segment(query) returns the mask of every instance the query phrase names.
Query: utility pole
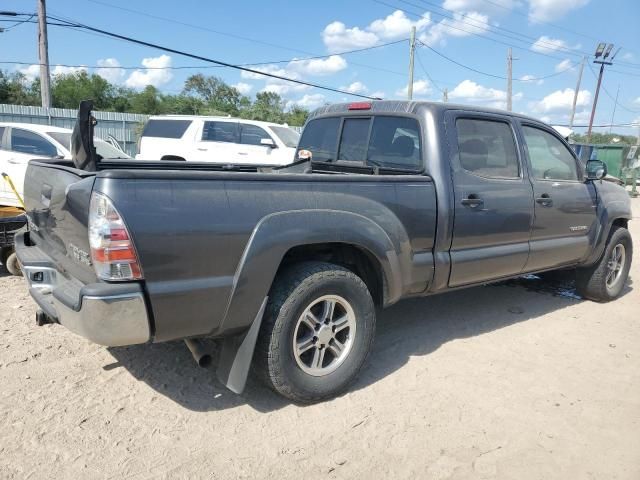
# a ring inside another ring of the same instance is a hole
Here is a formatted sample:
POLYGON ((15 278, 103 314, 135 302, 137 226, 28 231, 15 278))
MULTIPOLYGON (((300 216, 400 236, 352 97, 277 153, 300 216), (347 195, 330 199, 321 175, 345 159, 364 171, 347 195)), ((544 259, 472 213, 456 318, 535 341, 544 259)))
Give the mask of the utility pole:
POLYGON ((509 46, 507 56, 507 110, 512 112, 512 64, 513 60, 512 53, 512 48, 509 46))
POLYGON ((619 83, 618 86, 615 98, 612 115, 609 129, 609 133, 613 132, 612 131, 612 128, 614 121, 619 94, 620 87, 619 83))
POLYGON ((414 64, 415 46, 416 28, 414 25, 411 30, 410 45, 409 70, 408 96, 408 100, 412 100, 413 93, 414 73, 414 64))
POLYGON ((446 103, 448 102, 448 88, 445 87, 443 91, 443 102, 446 103))
POLYGON ((603 76, 605 65, 612 65, 612 59, 616 56, 617 52, 612 56, 610 61, 606 61, 614 46, 613 44, 599 43, 595 53, 595 59, 592 63, 600 64, 600 68, 592 110, 590 117, 589 125, 587 133, 587 143, 590 143, 593 123, 595 115, 598 98, 603 76), (601 56, 602 60, 598 60, 601 56))
POLYGON ((37 0, 38 4, 38 35, 39 51, 40 73, 41 95, 42 107, 47 109, 51 107, 50 77, 48 53, 48 43, 46 17, 46 11, 45 0, 37 0))
POLYGON ((570 131, 573 127, 576 108, 579 90, 580 90, 581 82, 582 77, 584 68, 587 58, 585 55, 583 58, 580 69, 576 86, 574 93, 572 108, 569 125, 570 131))

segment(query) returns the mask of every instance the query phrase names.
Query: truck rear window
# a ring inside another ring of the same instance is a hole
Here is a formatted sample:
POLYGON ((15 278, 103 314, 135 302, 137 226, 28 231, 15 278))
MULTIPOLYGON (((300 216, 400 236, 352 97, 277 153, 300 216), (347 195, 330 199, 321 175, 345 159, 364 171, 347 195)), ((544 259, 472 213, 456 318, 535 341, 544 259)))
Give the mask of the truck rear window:
POLYGON ((313 161, 339 161, 358 162, 364 165, 403 170, 416 171, 421 169, 422 164, 420 127, 416 119, 407 117, 378 115, 371 117, 334 117, 311 120, 304 129, 298 148, 312 151, 313 161))
POLYGON ((142 136, 151 137, 180 139, 192 122, 191 120, 158 120, 151 119, 147 123, 143 131, 142 136))

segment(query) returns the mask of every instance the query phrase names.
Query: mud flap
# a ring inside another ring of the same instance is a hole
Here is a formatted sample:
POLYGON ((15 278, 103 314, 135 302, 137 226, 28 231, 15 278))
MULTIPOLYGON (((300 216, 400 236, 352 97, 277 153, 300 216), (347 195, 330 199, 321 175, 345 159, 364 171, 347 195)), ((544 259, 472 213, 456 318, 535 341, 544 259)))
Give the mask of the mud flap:
POLYGON ((239 394, 244 390, 256 343, 268 297, 265 297, 262 303, 258 313, 250 327, 246 333, 225 338, 223 342, 220 358, 216 374, 220 382, 233 392, 239 394))

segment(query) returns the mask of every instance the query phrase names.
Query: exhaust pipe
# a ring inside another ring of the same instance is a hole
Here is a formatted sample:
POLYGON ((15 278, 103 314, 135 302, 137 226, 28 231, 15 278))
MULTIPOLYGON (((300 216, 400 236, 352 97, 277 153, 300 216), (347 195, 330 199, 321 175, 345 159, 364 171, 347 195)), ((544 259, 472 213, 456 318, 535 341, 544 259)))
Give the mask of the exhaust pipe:
POLYGON ((50 324, 55 323, 54 320, 43 311, 41 310, 37 310, 36 315, 36 325, 39 326, 43 326, 47 324, 50 324))
POLYGON ((192 339, 185 339, 184 341, 186 345, 190 351, 194 359, 199 366, 205 368, 211 365, 212 361, 212 357, 208 352, 204 350, 200 342, 196 340, 192 339))

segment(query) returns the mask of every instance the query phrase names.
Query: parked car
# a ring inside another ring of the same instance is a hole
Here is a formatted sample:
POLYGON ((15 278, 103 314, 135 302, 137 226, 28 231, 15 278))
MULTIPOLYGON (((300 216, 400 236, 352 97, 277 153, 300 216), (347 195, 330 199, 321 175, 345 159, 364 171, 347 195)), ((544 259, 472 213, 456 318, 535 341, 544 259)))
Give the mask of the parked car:
POLYGON ((285 125, 260 121, 244 120, 228 117, 212 117, 167 115, 151 117, 146 124, 140 139, 136 159, 149 160, 162 160, 199 161, 228 164, 287 165, 294 161, 295 149, 299 139, 299 134, 285 125))
MULTIPOLYGON (((20 195, 23 196, 25 174, 29 160, 34 159, 54 158, 71 159, 70 144, 72 129, 36 124, 0 122, 0 173, 7 173, 10 177, 20 195)), ((105 158, 131 158, 122 151, 101 139, 96 139, 94 143, 99 155, 105 158)), ((0 181, 0 205, 20 207, 21 206, 14 193, 5 181, 0 181)))
POLYGON ((621 186, 599 180, 607 173, 604 163, 592 160, 584 171, 575 154, 558 133, 541 121, 509 112, 441 103, 382 101, 324 106, 312 114, 299 141, 299 156, 308 161, 268 172, 228 172, 220 165, 193 165, 188 162, 98 162, 96 171, 81 170, 65 159, 29 163, 25 195, 30 228, 16 236, 16 250, 33 297, 40 307, 38 323, 55 322, 95 342, 113 346, 186 339, 192 348, 197 337, 223 338, 218 376, 232 391, 242 391, 250 363, 274 390, 296 401, 310 402, 328 398, 346 389, 363 365, 373 342, 377 307, 387 307, 407 297, 420 297, 554 269, 573 269, 579 294, 594 301, 610 301, 622 294, 632 260, 632 241, 627 227, 631 217, 629 196, 621 186))

